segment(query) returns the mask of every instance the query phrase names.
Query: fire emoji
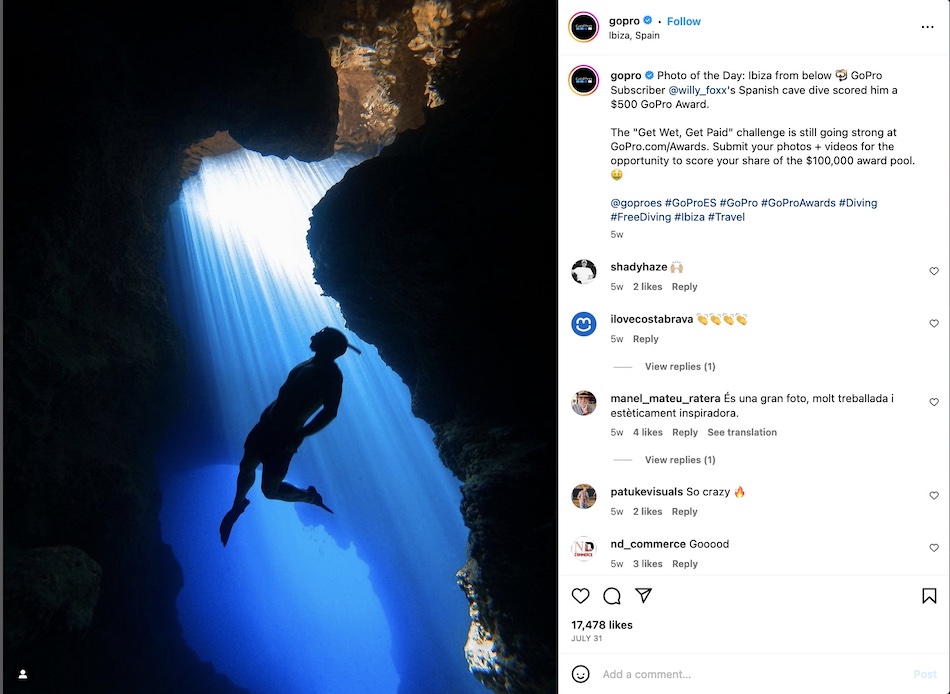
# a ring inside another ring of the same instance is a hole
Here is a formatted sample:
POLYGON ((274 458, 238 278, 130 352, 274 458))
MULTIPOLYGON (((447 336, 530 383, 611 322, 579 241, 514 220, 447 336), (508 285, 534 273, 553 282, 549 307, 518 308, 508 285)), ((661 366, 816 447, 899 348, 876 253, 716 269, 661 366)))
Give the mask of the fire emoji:
POLYGON ((741 498, 745 496, 745 492, 741 486, 735 491, 735 495, 737 498, 741 498))

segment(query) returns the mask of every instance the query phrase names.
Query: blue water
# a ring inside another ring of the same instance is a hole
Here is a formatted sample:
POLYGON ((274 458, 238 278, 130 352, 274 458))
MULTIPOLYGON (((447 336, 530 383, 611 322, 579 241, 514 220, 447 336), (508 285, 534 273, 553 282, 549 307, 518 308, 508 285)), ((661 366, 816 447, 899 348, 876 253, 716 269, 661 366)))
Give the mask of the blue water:
POLYGON ((408 388, 368 344, 347 330, 339 305, 316 285, 306 239, 312 207, 361 157, 340 155, 314 165, 239 151, 205 160, 198 175, 186 180, 179 201, 169 210, 164 271, 171 309, 185 336, 189 358, 188 403, 160 455, 163 536, 182 566, 185 581, 177 605, 185 639, 201 658, 254 694, 301 692, 455 694, 486 691, 469 671, 463 651, 469 630, 468 603, 454 576, 466 561, 467 530, 461 521, 459 483, 439 461, 428 425, 412 416, 408 388), (291 465, 287 481, 303 489, 313 483, 335 515, 308 505, 265 499, 256 484, 248 496, 251 504, 235 525, 227 547, 220 544, 217 527, 232 502, 244 439, 295 364, 310 358, 309 336, 326 324, 344 330, 364 354, 349 352, 337 360, 345 379, 339 415, 327 428, 304 441, 291 465))

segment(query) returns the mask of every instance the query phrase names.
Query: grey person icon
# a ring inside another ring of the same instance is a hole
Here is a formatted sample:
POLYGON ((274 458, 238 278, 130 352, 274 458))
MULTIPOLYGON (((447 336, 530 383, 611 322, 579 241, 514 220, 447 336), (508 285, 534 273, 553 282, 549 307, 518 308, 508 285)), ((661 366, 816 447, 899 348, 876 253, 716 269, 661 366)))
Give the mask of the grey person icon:
POLYGON ((571 274, 574 281, 580 284, 588 284, 596 277, 597 271, 595 265, 590 260, 582 259, 575 262, 572 268, 571 274))
POLYGON ((572 408, 575 413, 582 416, 586 416, 592 414, 596 407, 596 397, 589 390, 581 390, 576 392, 572 402, 572 408))

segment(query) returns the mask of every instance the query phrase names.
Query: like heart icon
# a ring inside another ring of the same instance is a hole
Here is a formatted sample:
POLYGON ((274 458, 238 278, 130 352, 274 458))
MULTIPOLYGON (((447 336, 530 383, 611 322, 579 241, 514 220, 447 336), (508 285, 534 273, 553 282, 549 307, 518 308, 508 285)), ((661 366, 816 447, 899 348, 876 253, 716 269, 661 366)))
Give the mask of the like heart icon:
POLYGON ((935 491, 931 491, 930 493, 930 497, 933 499, 937 499, 939 495, 939 492, 935 491))
POLYGON ((572 590, 572 596, 577 602, 582 604, 589 596, 589 590, 586 588, 576 588, 572 590))
POLYGON ((934 543, 930 545, 930 547, 931 551, 935 552, 939 549, 939 545, 935 543, 934 543))

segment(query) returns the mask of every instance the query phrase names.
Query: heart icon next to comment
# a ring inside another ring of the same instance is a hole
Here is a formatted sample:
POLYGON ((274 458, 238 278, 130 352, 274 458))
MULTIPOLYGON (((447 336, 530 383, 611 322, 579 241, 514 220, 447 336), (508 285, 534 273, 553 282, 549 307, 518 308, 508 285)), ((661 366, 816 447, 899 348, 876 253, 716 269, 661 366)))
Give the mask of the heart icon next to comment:
POLYGON ((939 492, 935 491, 931 491, 930 493, 930 497, 933 499, 937 499, 939 495, 939 492))
POLYGON ((931 398, 930 400, 930 404, 935 407, 938 403, 940 401, 936 398, 931 398))
POLYGON ((932 327, 937 327, 937 326, 939 323, 940 322, 936 319, 932 319, 931 318, 930 323, 932 327))
POLYGON ((931 551, 935 552, 939 549, 939 545, 935 543, 934 543, 930 545, 930 547, 931 551))
POLYGON ((932 267, 931 266, 930 271, 932 275, 936 275, 938 273, 939 269, 938 267, 932 267))
POLYGON ((577 602, 582 604, 589 596, 589 590, 586 588, 576 588, 572 590, 572 596, 577 602))

